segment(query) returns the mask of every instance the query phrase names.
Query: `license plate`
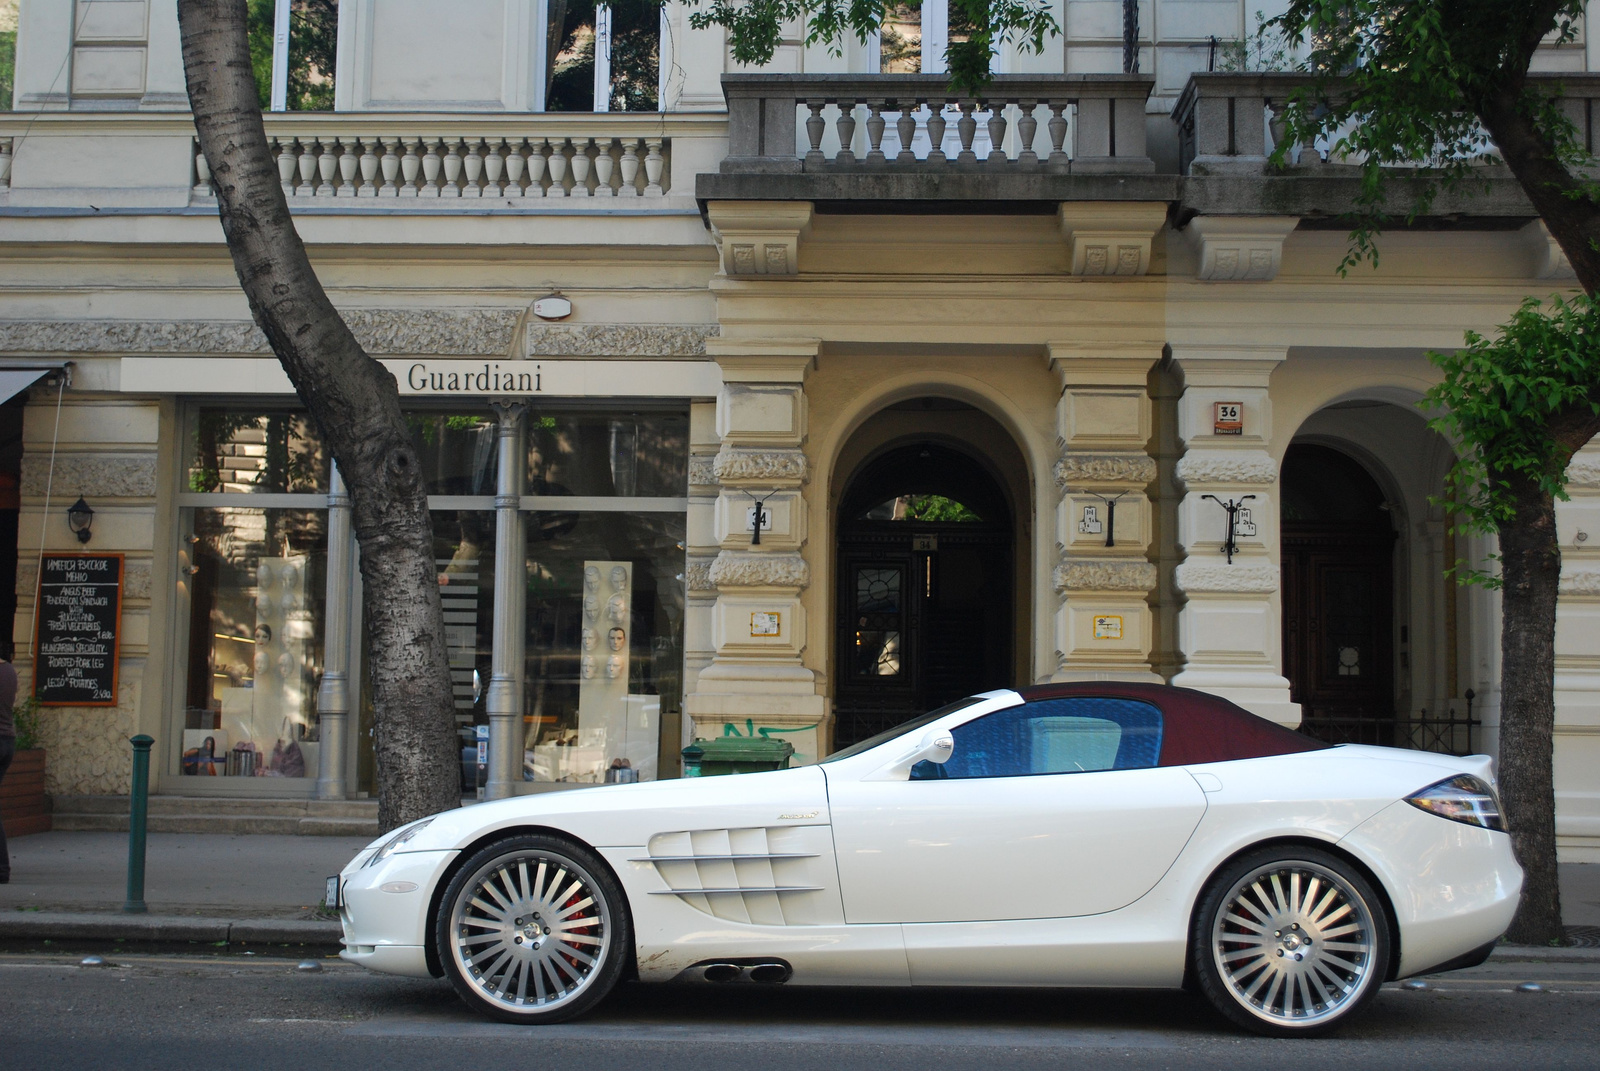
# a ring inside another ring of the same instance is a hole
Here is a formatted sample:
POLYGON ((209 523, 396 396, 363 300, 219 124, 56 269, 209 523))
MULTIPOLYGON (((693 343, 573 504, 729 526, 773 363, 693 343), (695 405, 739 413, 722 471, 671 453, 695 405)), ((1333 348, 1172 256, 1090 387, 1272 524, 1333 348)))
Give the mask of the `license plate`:
POLYGON ((338 875, 327 877, 326 883, 325 901, 328 909, 337 909, 342 906, 340 902, 340 880, 338 875))

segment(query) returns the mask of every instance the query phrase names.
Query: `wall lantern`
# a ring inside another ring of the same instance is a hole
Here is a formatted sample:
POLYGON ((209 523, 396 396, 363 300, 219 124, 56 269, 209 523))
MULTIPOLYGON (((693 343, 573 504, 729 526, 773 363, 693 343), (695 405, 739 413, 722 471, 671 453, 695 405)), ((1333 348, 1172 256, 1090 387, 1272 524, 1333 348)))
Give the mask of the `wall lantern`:
POLYGON ((66 510, 69 527, 77 536, 80 543, 87 544, 91 538, 91 529, 94 512, 81 495, 78 500, 66 510))

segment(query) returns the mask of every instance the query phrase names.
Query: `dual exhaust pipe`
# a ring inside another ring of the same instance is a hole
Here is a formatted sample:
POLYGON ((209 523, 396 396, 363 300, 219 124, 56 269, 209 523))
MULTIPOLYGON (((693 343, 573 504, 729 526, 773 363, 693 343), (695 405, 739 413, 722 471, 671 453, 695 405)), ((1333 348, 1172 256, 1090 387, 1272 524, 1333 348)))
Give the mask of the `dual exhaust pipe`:
POLYGON ((749 983, 768 985, 779 985, 789 980, 793 972, 789 964, 780 960, 753 960, 742 962, 713 962, 697 966, 698 972, 705 981, 718 984, 749 983))

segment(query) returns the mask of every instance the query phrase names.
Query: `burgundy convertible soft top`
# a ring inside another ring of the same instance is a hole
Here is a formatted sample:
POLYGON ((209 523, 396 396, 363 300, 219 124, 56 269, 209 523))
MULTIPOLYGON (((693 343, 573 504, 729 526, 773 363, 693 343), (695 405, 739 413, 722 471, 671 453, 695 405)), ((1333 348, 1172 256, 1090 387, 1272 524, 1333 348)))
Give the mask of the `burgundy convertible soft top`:
POLYGON ((1154 704, 1163 712, 1163 730, 1159 766, 1187 765, 1288 754, 1323 749, 1333 746, 1257 716, 1227 700, 1205 692, 1165 685, 1102 681, 1086 681, 1040 685, 1017 689, 1025 701, 1072 697, 1096 697, 1134 699, 1154 704))

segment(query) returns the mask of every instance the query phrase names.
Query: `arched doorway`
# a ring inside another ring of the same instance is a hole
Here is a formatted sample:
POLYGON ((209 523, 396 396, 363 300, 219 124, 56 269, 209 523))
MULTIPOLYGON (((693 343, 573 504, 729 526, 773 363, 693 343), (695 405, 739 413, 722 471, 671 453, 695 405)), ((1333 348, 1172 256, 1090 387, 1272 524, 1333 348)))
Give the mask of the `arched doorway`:
POLYGON ((1302 705, 1302 732, 1331 742, 1396 744, 1393 569, 1395 533, 1386 496, 1374 477, 1354 458, 1329 446, 1296 442, 1287 451, 1280 475, 1284 672, 1291 684, 1291 700, 1302 705))
POLYGON ((961 696, 1013 683, 1014 623, 1012 597, 1015 569, 1013 508, 1001 483, 979 458, 946 440, 920 438, 895 442, 864 460, 852 475, 838 504, 834 747, 845 746, 961 696))

